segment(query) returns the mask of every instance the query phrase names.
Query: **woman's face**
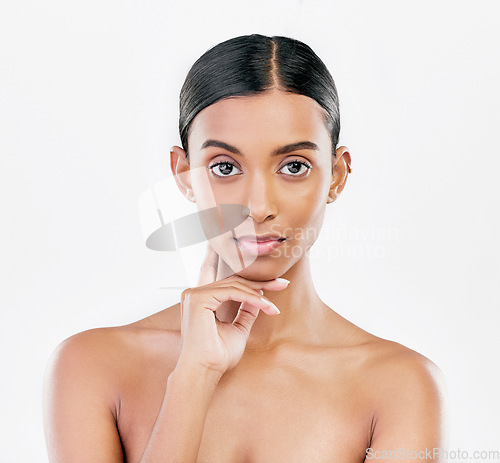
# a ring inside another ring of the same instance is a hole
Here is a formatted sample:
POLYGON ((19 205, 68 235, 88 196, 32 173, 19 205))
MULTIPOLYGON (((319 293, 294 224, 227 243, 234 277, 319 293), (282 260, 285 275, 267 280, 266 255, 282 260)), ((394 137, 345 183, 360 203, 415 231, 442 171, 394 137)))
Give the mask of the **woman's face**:
POLYGON ((193 120, 189 137, 189 170, 192 191, 199 210, 204 210, 220 204, 239 204, 248 208, 248 214, 234 230, 210 240, 212 247, 236 274, 254 280, 267 280, 281 276, 301 259, 317 238, 323 221, 326 204, 334 200, 346 181, 341 169, 332 169, 334 160, 338 166, 340 157, 332 158, 331 140, 322 117, 321 107, 312 99, 305 96, 276 90, 255 96, 236 97, 219 101, 201 111, 193 120), (263 235, 274 235, 266 243, 258 237, 263 235))

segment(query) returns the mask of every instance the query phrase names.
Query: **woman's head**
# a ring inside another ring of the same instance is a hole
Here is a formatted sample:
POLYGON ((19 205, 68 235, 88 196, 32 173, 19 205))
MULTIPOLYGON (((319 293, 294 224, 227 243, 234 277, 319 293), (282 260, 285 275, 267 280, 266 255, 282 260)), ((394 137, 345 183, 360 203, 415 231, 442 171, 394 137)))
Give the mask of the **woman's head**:
POLYGON ((224 204, 239 204, 249 212, 233 231, 210 240, 213 248, 235 273, 256 280, 267 280, 283 275, 303 257, 316 240, 322 225, 326 204, 334 201, 345 185, 350 157, 346 147, 336 148, 339 130, 338 101, 333 79, 324 65, 308 46, 292 39, 254 35, 232 39, 211 49, 198 60, 190 71, 182 90, 180 123, 182 147, 173 147, 171 154, 171 168, 182 192, 203 211, 224 204), (243 240, 243 236, 257 237, 271 234, 285 239, 269 253, 260 253, 259 246, 243 240))
POLYGON ((339 104, 337 92, 333 78, 325 65, 309 46, 295 39, 279 36, 268 37, 256 34, 229 39, 211 48, 194 63, 186 78, 180 94, 180 106, 179 129, 183 149, 189 154, 189 137, 191 124, 196 115, 205 108, 224 98, 253 95, 275 89, 306 96, 316 101, 323 110, 324 121, 332 142, 332 154, 335 155, 340 129, 339 104))

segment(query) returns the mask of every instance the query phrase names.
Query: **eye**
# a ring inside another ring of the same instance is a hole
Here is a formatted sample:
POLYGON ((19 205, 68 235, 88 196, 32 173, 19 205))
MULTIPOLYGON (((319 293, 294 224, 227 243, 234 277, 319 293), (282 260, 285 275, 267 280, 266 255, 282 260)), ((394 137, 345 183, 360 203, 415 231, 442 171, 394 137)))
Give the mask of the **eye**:
POLYGON ((284 172, 285 174, 297 177, 301 177, 307 175, 309 171, 312 167, 309 163, 303 161, 295 160, 290 162, 283 166, 282 170, 286 168, 289 172, 284 172))
POLYGON ((227 177, 239 174, 234 170, 241 172, 234 164, 228 161, 221 161, 213 164, 208 167, 216 177, 227 177))

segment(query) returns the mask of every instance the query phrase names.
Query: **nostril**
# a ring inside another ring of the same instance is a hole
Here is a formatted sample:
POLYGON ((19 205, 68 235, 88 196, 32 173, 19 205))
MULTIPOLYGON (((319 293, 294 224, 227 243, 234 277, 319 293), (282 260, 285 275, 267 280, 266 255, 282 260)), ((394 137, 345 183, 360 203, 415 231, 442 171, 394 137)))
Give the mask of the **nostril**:
POLYGON ((268 214, 263 217, 265 218, 260 218, 258 213, 254 213, 253 215, 250 211, 249 217, 254 220, 254 221, 259 223, 269 219, 272 219, 276 217, 276 214, 268 214))

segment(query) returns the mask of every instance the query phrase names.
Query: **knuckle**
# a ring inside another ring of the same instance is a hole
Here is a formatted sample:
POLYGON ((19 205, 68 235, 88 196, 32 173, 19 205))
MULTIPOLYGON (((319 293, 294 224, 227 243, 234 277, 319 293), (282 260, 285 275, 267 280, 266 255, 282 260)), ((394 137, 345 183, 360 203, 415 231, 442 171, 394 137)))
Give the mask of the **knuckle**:
POLYGON ((229 277, 228 278, 229 281, 234 282, 241 282, 243 279, 239 275, 235 274, 234 274, 229 277))
POLYGON ((241 282, 235 280, 230 282, 229 287, 234 288, 236 288, 241 289, 243 286, 241 282))
POLYGON ((243 280, 242 282, 242 279, 238 279, 234 281, 233 282, 233 286, 240 289, 244 290, 248 290, 252 288, 248 285, 248 281, 243 280))

